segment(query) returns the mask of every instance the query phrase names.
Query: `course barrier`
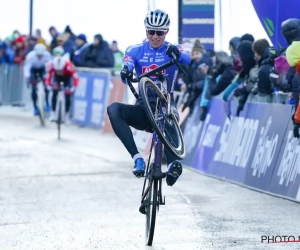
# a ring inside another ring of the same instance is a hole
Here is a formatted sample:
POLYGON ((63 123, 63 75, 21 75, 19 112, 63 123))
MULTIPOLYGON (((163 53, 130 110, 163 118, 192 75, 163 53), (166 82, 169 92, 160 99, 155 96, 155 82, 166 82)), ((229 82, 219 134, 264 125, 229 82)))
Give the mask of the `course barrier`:
MULTIPOLYGON (((197 100, 193 111, 184 123, 183 133, 186 144, 187 154, 183 164, 202 173, 224 179, 273 194, 300 201, 300 160, 300 140, 293 138, 293 126, 291 118, 293 111, 293 106, 285 104, 287 95, 273 96, 271 101, 258 96, 251 97, 238 117, 233 116, 231 120, 225 115, 222 98, 213 98, 210 104, 209 111, 204 122, 199 120, 200 108, 197 100)), ((113 134, 106 110, 107 106, 114 102, 124 102, 130 104, 134 104, 136 100, 130 91, 120 80, 119 73, 108 69, 96 69, 78 68, 80 83, 73 96, 72 114, 73 124, 99 129, 104 133, 113 134)), ((9 70, 21 71, 21 67, 10 68, 1 67, 0 100, 1 105, 27 104, 30 96, 24 80, 19 74, 17 78, 9 78, 9 70)), ((143 154, 148 156, 151 139, 151 134, 146 132, 132 129, 135 140, 139 149, 143 154)), ((232 110, 236 110, 237 102, 232 100, 232 110)), ((180 99, 182 97, 181 93, 177 93, 180 99)))

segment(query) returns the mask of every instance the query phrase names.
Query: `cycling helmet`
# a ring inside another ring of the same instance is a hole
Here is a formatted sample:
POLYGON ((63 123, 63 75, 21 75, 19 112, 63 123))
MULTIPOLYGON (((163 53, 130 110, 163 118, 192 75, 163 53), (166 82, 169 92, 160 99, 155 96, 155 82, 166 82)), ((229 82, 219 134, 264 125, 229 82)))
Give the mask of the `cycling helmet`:
POLYGON ((153 11, 150 11, 146 16, 144 22, 145 27, 149 29, 159 29, 164 30, 168 29, 170 25, 170 22, 169 15, 165 12, 161 10, 157 9, 153 11))
POLYGON ((53 64, 54 70, 56 70, 60 71, 64 69, 68 61, 68 59, 64 57, 55 57, 53 60, 53 64))
POLYGON ((62 46, 57 46, 59 47, 54 48, 52 53, 53 55, 57 55, 58 54, 62 56, 64 54, 64 50, 62 46))
POLYGON ((36 53, 36 55, 41 56, 45 53, 46 49, 46 46, 43 44, 36 44, 34 48, 34 50, 36 53))

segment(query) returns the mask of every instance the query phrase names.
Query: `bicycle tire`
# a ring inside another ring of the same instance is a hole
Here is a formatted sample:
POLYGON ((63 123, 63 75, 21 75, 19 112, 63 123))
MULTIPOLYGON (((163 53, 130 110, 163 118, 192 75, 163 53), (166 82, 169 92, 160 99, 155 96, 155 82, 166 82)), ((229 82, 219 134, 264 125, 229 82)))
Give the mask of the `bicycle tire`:
POLYGON ((61 108, 62 110, 62 106, 61 102, 59 102, 58 107, 58 114, 57 121, 58 135, 58 139, 60 139, 61 129, 62 117, 62 113, 61 108))
POLYGON ((186 154, 186 150, 182 132, 178 123, 175 117, 172 120, 172 122, 176 131, 177 135, 177 139, 179 146, 176 148, 172 145, 168 139, 167 140, 163 133, 164 132, 166 131, 161 131, 158 125, 155 120, 151 106, 148 100, 147 90, 149 89, 153 90, 159 99, 163 106, 167 107, 167 101, 163 94, 158 87, 153 81, 146 77, 141 79, 139 83, 139 92, 142 100, 145 107, 146 112, 152 126, 156 132, 165 147, 166 146, 169 150, 170 152, 180 159, 184 159, 184 158, 186 154))
POLYGON ((156 218, 157 206, 157 202, 158 184, 158 180, 153 180, 148 183, 153 187, 150 188, 147 196, 146 225, 146 242, 148 246, 152 246, 154 234, 156 218), (151 203, 151 199, 152 197, 152 201, 151 203))
MULTIPOLYGON (((44 99, 43 99, 41 94, 40 96, 40 89, 38 91, 39 95, 38 93, 38 105, 39 115, 40 121, 42 126, 45 126, 45 116, 43 104, 44 99)), ((40 88, 40 87, 38 84, 38 88, 40 88)), ((37 83, 39 84, 41 83, 37 83)))

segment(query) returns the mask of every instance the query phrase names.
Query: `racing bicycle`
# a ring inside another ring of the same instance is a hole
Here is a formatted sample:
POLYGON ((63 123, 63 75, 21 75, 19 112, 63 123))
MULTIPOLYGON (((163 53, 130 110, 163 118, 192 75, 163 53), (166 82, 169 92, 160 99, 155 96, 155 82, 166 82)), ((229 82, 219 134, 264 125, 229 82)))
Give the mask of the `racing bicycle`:
POLYGON ((65 102, 66 104, 65 97, 65 93, 66 89, 64 87, 64 82, 60 82, 58 86, 58 91, 56 107, 55 112, 57 126, 58 132, 58 138, 60 141, 61 137, 61 125, 63 122, 64 117, 65 119, 65 102))
POLYGON ((179 159, 183 159, 186 153, 184 139, 176 117, 171 107, 173 90, 178 71, 176 71, 172 84, 171 90, 168 91, 166 87, 166 80, 162 73, 167 68, 175 64, 181 73, 184 75, 186 74, 179 62, 174 53, 172 53, 173 59, 157 68, 132 80, 127 79, 126 81, 133 94, 137 99, 141 98, 145 107, 146 112, 152 126, 147 132, 153 133, 151 146, 145 174, 143 177, 145 177, 141 198, 141 204, 139 210, 141 213, 146 215, 146 244, 151 246, 153 241, 155 226, 156 214, 159 210, 159 205, 165 205, 165 198, 162 194, 162 179, 166 177, 166 173, 163 173, 161 169, 163 152, 163 147, 165 147, 179 159), (132 84, 132 82, 138 82, 138 94, 132 84), (152 76, 156 76, 156 84, 149 77, 152 76), (151 163, 151 156, 154 148, 154 158, 151 163))
POLYGON ((39 110, 38 115, 40 120, 41 126, 45 127, 45 109, 44 104, 45 106, 45 87, 43 81, 38 73, 37 75, 36 73, 37 84, 36 88, 38 100, 37 99, 38 103, 37 102, 38 112, 39 110))

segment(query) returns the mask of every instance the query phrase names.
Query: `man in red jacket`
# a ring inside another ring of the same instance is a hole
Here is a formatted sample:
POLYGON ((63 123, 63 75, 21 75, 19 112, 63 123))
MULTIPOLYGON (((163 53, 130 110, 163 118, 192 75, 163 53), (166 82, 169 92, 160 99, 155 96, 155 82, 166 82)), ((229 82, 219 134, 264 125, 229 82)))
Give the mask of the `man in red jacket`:
POLYGON ((63 56, 64 52, 63 48, 59 46, 54 49, 53 52, 54 59, 48 66, 47 72, 47 76, 45 82, 47 86, 51 87, 53 91, 52 100, 51 107, 52 105, 52 110, 50 116, 50 121, 55 121, 56 117, 55 113, 58 93, 59 91, 59 85, 62 81, 64 83, 65 93, 66 108, 65 113, 66 115, 64 121, 66 124, 70 124, 70 116, 71 96, 77 86, 79 82, 79 78, 75 67, 72 63, 67 57, 63 56))

